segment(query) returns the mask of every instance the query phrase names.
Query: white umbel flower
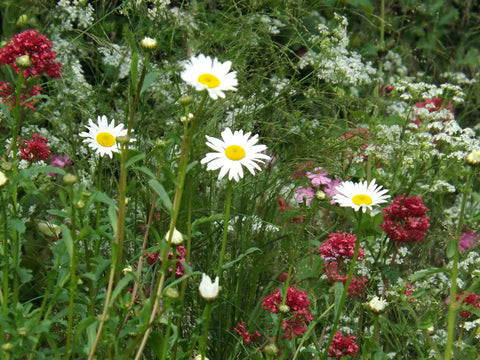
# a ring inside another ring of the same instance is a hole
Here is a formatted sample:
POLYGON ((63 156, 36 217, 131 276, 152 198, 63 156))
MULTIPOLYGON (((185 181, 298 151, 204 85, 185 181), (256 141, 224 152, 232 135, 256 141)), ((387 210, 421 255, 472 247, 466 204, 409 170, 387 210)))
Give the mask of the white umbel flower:
POLYGON ((219 291, 219 280, 218 276, 216 277, 214 282, 212 282, 211 278, 207 275, 206 274, 202 274, 202 279, 199 286, 199 291, 202 298, 208 301, 211 301, 217 298, 219 291))
POLYGON ((108 155, 111 159, 113 152, 119 152, 116 138, 120 136, 127 136, 127 130, 122 128, 124 124, 114 125, 114 120, 109 124, 105 115, 101 116, 98 116, 98 124, 95 124, 90 118, 87 126, 88 132, 82 132, 78 135, 85 138, 83 142, 87 143, 89 147, 101 156, 108 155))
POLYGON ((185 63, 184 68, 181 74, 181 78, 188 84, 195 87, 197 91, 207 90, 210 97, 215 100, 219 97, 224 98, 225 96, 223 91, 236 90, 237 82, 235 70, 230 73, 231 61, 227 61, 223 63, 219 62, 216 58, 211 58, 200 53, 197 57, 193 56, 185 63))
POLYGON ((205 144, 217 152, 209 152, 201 161, 202 164, 207 164, 207 170, 215 170, 220 169, 218 178, 221 179, 229 172, 229 180, 233 179, 238 182, 240 178, 243 178, 243 165, 253 174, 255 174, 255 169, 261 170, 257 162, 262 163, 266 160, 271 159, 268 155, 260 153, 268 148, 264 145, 255 145, 258 141, 258 134, 250 138, 251 132, 244 134, 242 130, 232 132, 230 128, 226 128, 221 134, 223 140, 207 136, 207 143, 205 144))
POLYGON ((343 207, 352 207, 356 211, 362 209, 365 213, 367 209, 371 210, 373 206, 386 202, 390 195, 384 195, 388 192, 387 188, 382 190, 382 186, 376 185, 374 178, 368 185, 367 181, 356 183, 349 181, 344 182, 335 188, 338 193, 333 198, 336 203, 343 207))

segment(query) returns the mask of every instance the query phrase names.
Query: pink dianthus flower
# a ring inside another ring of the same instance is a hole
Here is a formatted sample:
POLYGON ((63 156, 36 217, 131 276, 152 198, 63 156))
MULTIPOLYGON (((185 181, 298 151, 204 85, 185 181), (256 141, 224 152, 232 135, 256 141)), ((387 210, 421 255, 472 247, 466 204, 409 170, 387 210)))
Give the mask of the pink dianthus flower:
POLYGON ((472 247, 478 246, 479 242, 479 235, 478 233, 474 233, 469 229, 465 229, 462 233, 459 239, 459 250, 462 252, 467 252, 465 251, 472 247))
POLYGON ((297 196, 296 197, 298 203, 301 204, 305 201, 306 206, 309 206, 315 195, 315 192, 312 187, 304 188, 301 186, 296 189, 297 196))

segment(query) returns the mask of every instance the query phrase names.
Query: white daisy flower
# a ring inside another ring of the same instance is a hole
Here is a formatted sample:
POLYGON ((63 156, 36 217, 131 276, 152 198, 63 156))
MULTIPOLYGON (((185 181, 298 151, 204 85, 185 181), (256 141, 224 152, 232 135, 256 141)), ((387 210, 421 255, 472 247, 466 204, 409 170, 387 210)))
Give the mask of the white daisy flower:
POLYGON ((231 61, 227 61, 223 63, 219 62, 216 58, 213 59, 200 53, 197 57, 193 56, 185 63, 184 68, 181 74, 181 78, 187 83, 194 87, 198 91, 207 90, 211 98, 215 100, 219 97, 226 97, 223 91, 236 90, 236 85, 238 84, 235 71, 229 72, 231 65, 231 61))
POLYGON ((202 275, 202 279, 199 286, 199 290, 201 297, 208 301, 214 300, 218 296, 219 290, 219 278, 218 276, 216 277, 214 282, 212 282, 211 278, 207 275, 203 273, 202 275))
POLYGON ((240 178, 243 178, 243 165, 253 174, 255 174, 255 169, 261 170, 257 162, 263 163, 264 161, 271 159, 268 155, 260 153, 268 148, 264 145, 255 145, 258 140, 258 134, 250 138, 250 132, 243 134, 243 130, 232 132, 230 128, 226 128, 221 134, 223 140, 206 136, 208 142, 205 144, 217 152, 209 152, 201 161, 202 164, 207 164, 207 170, 215 170, 220 169, 218 180, 222 179, 228 172, 230 180, 234 179, 238 182, 240 178))
POLYGON ((342 207, 352 207, 356 212, 361 208, 365 213, 367 209, 371 210, 374 205, 386 202, 390 195, 384 195, 389 191, 386 189, 381 190, 382 186, 375 185, 375 179, 373 179, 367 186, 367 181, 356 183, 349 181, 344 182, 335 188, 339 193, 332 198, 342 207))
POLYGON ((109 155, 111 159, 113 152, 119 152, 119 147, 118 149, 116 138, 120 136, 127 136, 127 130, 122 128, 124 124, 114 125, 114 120, 109 124, 105 115, 101 116, 98 116, 98 124, 96 124, 89 118, 89 125, 86 126, 89 131, 87 132, 81 132, 79 135, 86 138, 83 141, 100 156, 109 155))

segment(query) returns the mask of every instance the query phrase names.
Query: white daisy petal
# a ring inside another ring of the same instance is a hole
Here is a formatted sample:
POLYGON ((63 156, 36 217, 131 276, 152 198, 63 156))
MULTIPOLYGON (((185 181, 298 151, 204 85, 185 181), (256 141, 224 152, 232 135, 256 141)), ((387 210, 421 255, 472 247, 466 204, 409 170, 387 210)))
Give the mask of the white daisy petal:
POLYGON ((127 135, 127 130, 123 128, 123 123, 115 126, 113 118, 109 125, 106 115, 102 116, 98 116, 96 125, 90 118, 87 126, 88 132, 80 132, 78 136, 86 138, 82 141, 85 143, 100 156, 108 155, 111 159, 113 152, 120 152, 116 140, 117 137, 127 135))
POLYGON ((243 134, 243 130, 232 132, 230 128, 226 128, 221 134, 222 139, 219 139, 207 136, 207 146, 217 151, 208 153, 205 156, 201 161, 201 164, 207 164, 207 170, 215 170, 220 169, 218 178, 221 179, 228 173, 228 179, 237 181, 244 176, 243 167, 246 167, 248 171, 254 175, 256 170, 262 170, 258 164, 270 159, 270 156, 259 152, 264 151, 268 148, 264 145, 254 145, 258 140, 258 135, 254 136, 255 141, 253 142, 249 139, 250 133, 243 134))
POLYGON ((184 69, 181 74, 181 78, 188 84, 192 86, 198 91, 207 90, 210 97, 215 100, 219 97, 225 98, 225 91, 236 91, 235 87, 238 83, 236 77, 236 71, 229 72, 231 65, 230 61, 223 63, 219 62, 216 58, 213 59, 200 53, 197 57, 193 56, 189 60, 185 62, 184 69))
POLYGON ((390 195, 385 195, 388 190, 384 189, 380 185, 376 185, 374 178, 368 185, 366 181, 358 183, 354 183, 348 180, 335 188, 339 192, 333 198, 336 203, 343 207, 351 207, 356 211, 361 209, 364 213, 368 210, 371 210, 373 206, 386 202, 390 195))

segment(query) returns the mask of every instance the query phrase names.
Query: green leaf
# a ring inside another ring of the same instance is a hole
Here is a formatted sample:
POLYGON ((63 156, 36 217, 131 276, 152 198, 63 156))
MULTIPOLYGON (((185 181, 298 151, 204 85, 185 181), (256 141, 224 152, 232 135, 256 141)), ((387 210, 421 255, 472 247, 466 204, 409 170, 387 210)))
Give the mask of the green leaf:
POLYGON ((433 274, 440 273, 449 273, 449 270, 441 268, 428 268, 430 269, 426 269, 418 271, 412 275, 412 277, 410 279, 411 282, 414 282, 419 280, 425 277, 429 276, 433 274))
POLYGON ((111 225, 114 232, 115 234, 117 230, 117 224, 118 220, 116 207, 114 206, 109 206, 108 211, 108 217, 109 215, 111 225))
POLYGON ((222 266, 223 269, 227 269, 231 267, 236 263, 240 261, 246 256, 254 252, 258 251, 262 252, 261 249, 254 247, 250 247, 252 248, 247 249, 245 253, 240 254, 236 259, 222 266))
POLYGON ((132 51, 131 61, 130 74, 131 85, 133 90, 136 91, 137 86, 138 72, 138 54, 136 51, 132 51))
POLYGON ((141 167, 132 167, 132 170, 138 171, 142 172, 148 176, 153 179, 157 179, 157 176, 148 168, 144 166, 139 166, 141 167))
MULTIPOLYGON (((144 158, 145 158, 145 154, 141 153, 137 153, 136 155, 130 156, 129 157, 127 161, 125 163, 124 168, 126 169, 133 164, 138 161, 144 158)), ((132 150, 130 150, 129 153, 134 151, 132 150)))
POLYGON ((148 89, 153 82, 157 79, 161 72, 160 70, 153 70, 145 75, 144 81, 141 89, 140 94, 143 94, 144 91, 148 89))
POLYGON ((26 227, 22 220, 18 218, 12 218, 10 221, 12 225, 17 231, 19 233, 24 233, 26 229, 26 227))
POLYGON ((457 242, 453 240, 449 240, 448 242, 446 254, 449 259, 452 259, 455 253, 456 248, 457 244, 457 242))
POLYGON ((151 188, 156 192, 159 197, 159 198, 163 205, 170 214, 171 216, 173 213, 173 206, 171 201, 166 191, 163 186, 159 181, 155 179, 151 179, 148 183, 151 188))
POLYGON ((342 282, 335 282, 334 287, 335 300, 334 305, 334 315, 336 316, 338 312, 344 288, 344 286, 342 282))
POLYGON ((196 231, 197 226, 201 225, 202 224, 212 222, 219 221, 223 220, 225 216, 222 214, 214 214, 212 215, 207 217, 203 217, 193 221, 192 226, 192 233, 196 231))
POLYGON ((73 238, 72 240, 70 229, 67 228, 66 225, 62 224, 63 225, 60 225, 62 232, 62 237, 68 252, 70 259, 71 262, 72 260, 74 255, 73 252, 73 238))

